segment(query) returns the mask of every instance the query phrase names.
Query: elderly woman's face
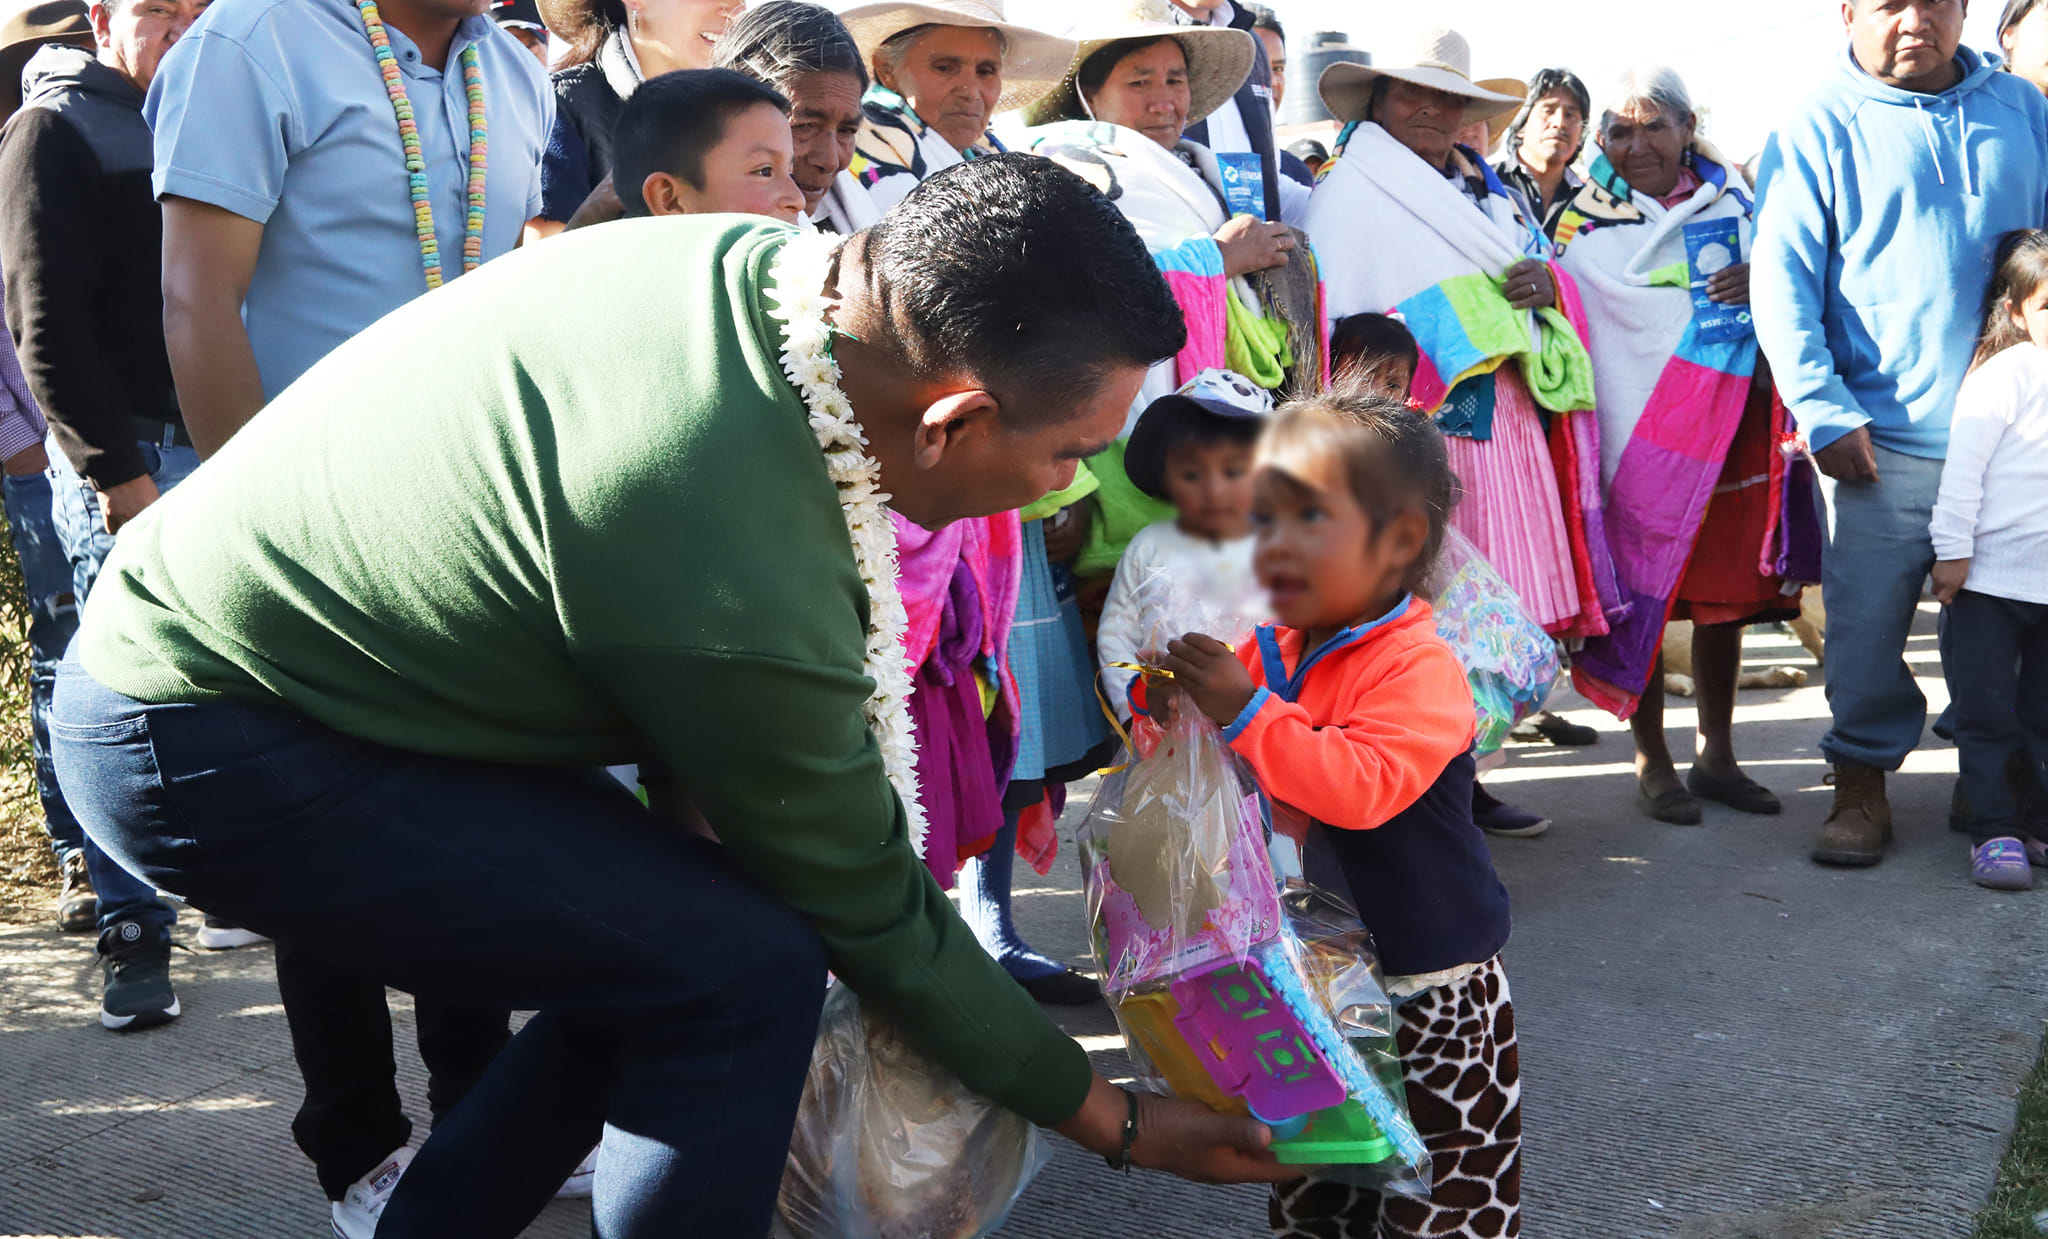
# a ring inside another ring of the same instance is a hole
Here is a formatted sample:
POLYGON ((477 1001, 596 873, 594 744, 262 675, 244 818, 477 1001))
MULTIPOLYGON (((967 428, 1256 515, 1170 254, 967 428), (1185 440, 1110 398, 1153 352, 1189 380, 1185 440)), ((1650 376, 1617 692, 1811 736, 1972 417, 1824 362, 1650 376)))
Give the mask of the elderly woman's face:
POLYGON ((1088 103, 1096 119, 1135 129, 1170 150, 1182 137, 1191 103, 1191 87, 1184 50, 1176 39, 1166 38, 1121 58, 1088 103))
POLYGON ((918 35, 904 54, 899 68, 890 64, 887 56, 877 54, 874 72, 882 84, 902 96, 921 119, 957 150, 964 151, 984 136, 1002 87, 1002 41, 992 28, 937 25, 918 35))
POLYGON ((818 71, 797 74, 780 85, 791 104, 789 119, 794 154, 793 177, 804 195, 806 213, 815 212, 839 173, 849 167, 862 119, 860 100, 863 88, 861 80, 849 72, 818 71))
POLYGON ((1448 166, 1450 154, 1456 136, 1465 126, 1464 116, 1466 100, 1456 95, 1397 79, 1387 79, 1390 84, 1371 117, 1392 136, 1432 166, 1440 169, 1448 166))
POLYGON ((1521 132, 1519 154, 1523 162, 1538 168, 1553 168, 1571 160, 1581 147, 1587 118, 1571 91, 1559 88, 1543 95, 1532 108, 1521 132))
POLYGON ((1682 157, 1694 138, 1695 128, 1693 117, 1673 118, 1648 100, 1635 101, 1619 112, 1608 114, 1600 143, 1605 156, 1633 189, 1657 198, 1670 193, 1676 185, 1682 169, 1682 157))
POLYGON ((2036 6, 2000 38, 2010 70, 2048 94, 2048 6, 2036 6))

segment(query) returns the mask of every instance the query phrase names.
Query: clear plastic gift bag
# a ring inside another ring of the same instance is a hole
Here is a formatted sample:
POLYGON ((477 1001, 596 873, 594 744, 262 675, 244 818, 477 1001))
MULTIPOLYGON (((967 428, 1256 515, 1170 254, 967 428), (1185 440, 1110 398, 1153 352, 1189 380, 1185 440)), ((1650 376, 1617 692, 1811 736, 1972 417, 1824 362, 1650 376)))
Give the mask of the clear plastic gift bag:
POLYGON ((1466 669, 1476 711, 1475 755, 1484 756, 1500 749, 1514 725, 1541 709, 1562 669, 1555 642, 1527 612, 1517 594, 1467 539, 1454 530, 1447 530, 1441 557, 1429 583, 1436 628, 1466 669))
POLYGON ((1427 1193, 1429 1158, 1407 1112, 1391 1014, 1368 931, 1343 901, 1292 878, 1285 892, 1275 880, 1257 789, 1216 726, 1183 699, 1151 748, 1106 777, 1079 830, 1092 939, 1101 975, 1139 1078, 1149 1087, 1229 1113, 1254 1115, 1274 1128, 1276 1157, 1303 1166, 1343 1165, 1346 1181, 1409 1194, 1427 1193))
POLYGON ((1001 1227, 1021 1193, 1049 1159, 1043 1136, 1030 1121, 970 1091, 956 1077, 913 1048, 883 1020, 864 1017, 859 999, 845 984, 834 984, 828 995, 779 1196, 773 1239, 976 1239, 1001 1227))

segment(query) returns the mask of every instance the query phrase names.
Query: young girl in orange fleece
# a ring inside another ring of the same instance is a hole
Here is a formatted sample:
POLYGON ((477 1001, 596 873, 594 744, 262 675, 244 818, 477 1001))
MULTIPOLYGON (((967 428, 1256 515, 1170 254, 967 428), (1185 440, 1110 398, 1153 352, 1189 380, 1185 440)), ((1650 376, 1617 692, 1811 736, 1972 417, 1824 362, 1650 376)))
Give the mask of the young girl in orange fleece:
POLYGON ((1438 555, 1456 488, 1439 430, 1402 404, 1361 391, 1322 394, 1283 407, 1261 442, 1255 486, 1256 568, 1279 620, 1238 651, 1197 633, 1171 643, 1163 663, 1192 704, 1221 725, 1231 746, 1248 760, 1274 807, 1275 826, 1301 843, 1309 880, 1352 895, 1378 947, 1400 1018, 1397 1032, 1410 1110, 1435 1159, 1431 1200, 1387 1196, 1312 1177, 1276 1188, 1269 1214, 1277 1236, 1343 1235, 1348 1239, 1519 1235, 1520 1144, 1519 1075, 1512 1002, 1498 955, 1509 937, 1509 902, 1472 815, 1474 709, 1462 666, 1434 629, 1429 604, 1416 594, 1438 555))

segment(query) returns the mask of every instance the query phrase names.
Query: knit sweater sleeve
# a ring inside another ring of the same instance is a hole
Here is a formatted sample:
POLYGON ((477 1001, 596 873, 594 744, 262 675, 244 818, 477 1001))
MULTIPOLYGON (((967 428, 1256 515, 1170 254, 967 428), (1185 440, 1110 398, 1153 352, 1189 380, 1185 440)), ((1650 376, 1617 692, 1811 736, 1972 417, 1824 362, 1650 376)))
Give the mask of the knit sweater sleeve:
MULTIPOLYGON (((1463 671, 1447 647, 1428 641, 1411 648, 1390 668, 1363 674, 1345 688, 1349 701, 1335 720, 1319 726, 1307 709, 1261 688, 1224 736, 1250 762, 1263 790, 1273 799, 1341 830, 1379 827, 1415 802, 1472 741, 1473 706, 1463 671)), ((1258 653, 1249 643, 1239 656, 1258 675, 1258 653)))
POLYGON ((679 779, 737 864, 814 925, 836 973, 899 1024, 910 1038, 974 1089, 1043 1125, 1056 1125, 1077 1111, 1089 1087, 1091 1068, 1080 1046, 1059 1030, 983 950, 908 844, 906 819, 860 711, 870 683, 849 670, 755 654, 652 648, 587 651, 585 658, 679 779))
POLYGON ((103 489, 128 481, 145 473, 133 422, 135 412, 94 316, 94 298, 103 295, 105 216, 100 165, 83 137, 62 116, 39 107, 20 112, 0 135, 0 186, 6 186, 4 207, 0 207, 0 268, 7 272, 6 318, 28 386, 55 432, 60 448, 78 471, 103 489))

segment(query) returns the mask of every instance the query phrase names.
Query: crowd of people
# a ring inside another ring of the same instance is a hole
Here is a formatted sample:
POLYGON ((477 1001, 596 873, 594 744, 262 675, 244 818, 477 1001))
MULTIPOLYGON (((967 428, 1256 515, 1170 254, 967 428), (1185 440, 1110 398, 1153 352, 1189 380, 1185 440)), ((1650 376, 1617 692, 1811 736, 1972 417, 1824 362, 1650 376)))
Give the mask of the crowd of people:
MULTIPOLYGON (((202 947, 271 941, 305 1095, 293 1125, 343 1237, 518 1233, 553 1193, 593 1195, 597 1234, 766 1234, 829 969, 973 1089, 1111 1159, 1209 1181, 1270 1182, 1276 1235, 1519 1235, 1521 1119, 1505 892, 1485 837, 1533 838, 1550 823, 1487 793, 1466 672, 1432 623, 1431 568, 1454 532, 1500 576, 1588 700, 1631 725, 1642 813, 1672 825, 1782 808, 1739 764, 1733 714, 1744 627, 1793 617, 1816 582, 1826 598, 1831 808, 1811 853, 1820 864, 1875 865, 1893 835, 1884 779, 1921 743, 1927 707, 1903 653, 1931 574, 1961 766, 1953 817, 1979 884, 2024 890, 2047 859, 2048 657, 2048 3, 2010 0, 1992 52, 1962 46, 1964 0, 1849 0, 1841 60, 1747 165, 1715 148, 1679 75, 1646 65, 1593 92, 1570 70, 1481 79, 1457 31, 1361 32, 1376 56, 1305 81, 1340 124, 1333 142, 1278 145, 1287 35, 1274 14, 1226 0, 1104 0, 1059 33, 1008 21, 999 0, 764 0, 35 0, 0 17, 0 484, 32 616, 37 787, 64 877, 59 923, 96 934, 109 1030, 175 1020, 169 891, 203 912, 202 947), (1111 761, 1128 728, 1190 711, 1213 719, 1289 828, 1318 841, 1373 935, 1397 997, 1408 1104, 1435 1158, 1429 1199, 1381 1195, 1275 1163, 1262 1124, 1111 1085, 1039 1007, 1099 1002, 1096 980, 1027 943, 1011 915, 1017 861, 1048 872, 1068 787, 1111 761), (386 986, 415 994, 433 1133, 418 1149, 396 1090, 386 986), (1664 725, 1662 647, 1671 620, 1691 621, 1697 746, 1682 776, 1664 725)), ((1595 729, 1537 711, 1516 732, 1534 743, 1593 744, 1595 729)))

